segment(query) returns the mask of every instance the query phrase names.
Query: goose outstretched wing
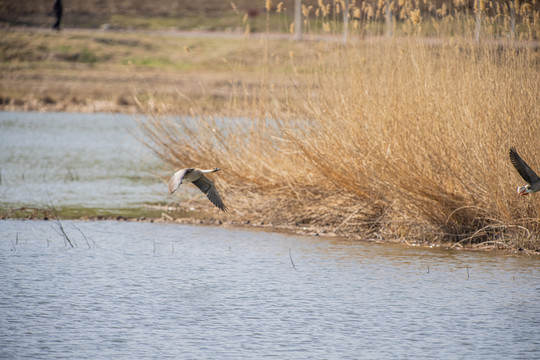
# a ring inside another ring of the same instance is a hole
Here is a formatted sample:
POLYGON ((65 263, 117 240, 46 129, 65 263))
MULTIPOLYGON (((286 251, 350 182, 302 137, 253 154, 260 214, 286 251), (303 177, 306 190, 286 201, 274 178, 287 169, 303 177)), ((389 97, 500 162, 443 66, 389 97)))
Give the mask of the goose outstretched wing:
POLYGON ((193 180, 193 184, 197 186, 203 193, 205 193, 209 200, 218 208, 223 211, 227 211, 227 207, 224 204, 213 182, 209 179, 203 175, 198 179, 194 181, 193 180))
POLYGON ((514 147, 510 147, 509 154, 511 162, 522 178, 530 184, 536 183, 540 181, 540 179, 538 176, 527 164, 519 155, 514 147))
POLYGON ((168 185, 169 193, 172 194, 178 189, 185 175, 188 171, 192 171, 194 169, 182 169, 173 174, 169 180, 168 185))

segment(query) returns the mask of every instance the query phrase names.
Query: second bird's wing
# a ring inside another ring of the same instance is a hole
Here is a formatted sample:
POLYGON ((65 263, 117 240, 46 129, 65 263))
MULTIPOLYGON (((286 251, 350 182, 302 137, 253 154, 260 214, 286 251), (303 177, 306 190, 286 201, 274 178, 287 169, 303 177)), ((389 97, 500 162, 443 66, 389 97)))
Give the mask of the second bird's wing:
POLYGON ((511 147, 509 153, 510 159, 513 165, 523 179, 529 183, 529 184, 538 182, 540 179, 537 174, 533 171, 519 155, 514 147, 511 147))
POLYGON ((218 208, 223 211, 227 211, 227 207, 224 204, 213 182, 209 179, 203 175, 192 183, 197 186, 202 192, 206 194, 209 200, 218 208))

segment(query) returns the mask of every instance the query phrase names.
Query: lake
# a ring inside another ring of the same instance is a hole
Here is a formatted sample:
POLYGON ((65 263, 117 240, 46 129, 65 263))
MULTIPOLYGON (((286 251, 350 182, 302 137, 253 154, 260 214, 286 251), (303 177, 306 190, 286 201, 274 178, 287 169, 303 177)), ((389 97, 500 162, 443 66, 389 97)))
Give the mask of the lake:
POLYGON ((148 202, 162 201, 166 199, 167 189, 157 178, 160 168, 156 159, 144 145, 135 137, 141 134, 132 116, 117 114, 26 113, 14 112, 0 112, 0 206, 12 205, 36 207, 44 207, 52 204, 59 207, 86 207, 109 208, 136 207, 148 202))
MULTIPOLYGON (((0 359, 252 359, 263 358, 312 359, 540 359, 540 262, 538 258, 366 243, 320 237, 305 237, 253 230, 142 222, 1 220, 0 227, 0 359)), ((59 206, 134 207, 157 201, 170 201, 164 184, 155 177, 161 166, 133 136, 138 130, 129 116, 97 114, 0 113, 0 197, 2 206, 40 206, 52 201, 59 206)))
POLYGON ((192 359, 199 358, 226 359, 274 357, 292 359, 334 358, 366 359, 395 358, 434 359, 540 359, 540 286, 539 261, 535 259, 363 243, 315 237, 303 237, 258 231, 158 223, 62 221, 62 225, 74 247, 70 246, 58 232, 57 222, 7 220, 0 222, 0 262, 2 269, 0 301, 0 358, 69 359, 192 359))

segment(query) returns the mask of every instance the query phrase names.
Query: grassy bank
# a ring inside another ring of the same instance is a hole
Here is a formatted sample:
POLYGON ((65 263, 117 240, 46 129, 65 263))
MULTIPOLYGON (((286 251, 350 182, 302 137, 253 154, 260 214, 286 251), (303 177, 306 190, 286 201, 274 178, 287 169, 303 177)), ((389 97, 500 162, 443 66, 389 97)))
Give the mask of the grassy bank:
MULTIPOLYGON (((108 220, 137 219, 141 220, 152 219, 157 219, 162 217, 163 210, 155 206, 149 206, 141 208, 113 208, 109 209, 88 207, 76 207, 72 206, 66 207, 54 207, 50 206, 30 207, 26 206, 16 207, 6 207, 0 207, 0 219, 17 219, 40 220, 49 220, 58 218, 65 219, 85 219, 108 220)), ((182 213, 179 212, 173 215, 180 217, 194 214, 182 213)))

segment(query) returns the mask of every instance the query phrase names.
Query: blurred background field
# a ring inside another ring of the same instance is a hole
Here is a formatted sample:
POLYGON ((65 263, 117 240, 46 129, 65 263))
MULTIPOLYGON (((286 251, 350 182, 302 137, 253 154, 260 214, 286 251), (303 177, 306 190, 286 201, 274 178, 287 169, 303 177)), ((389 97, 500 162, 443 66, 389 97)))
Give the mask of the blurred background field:
MULTIPOLYGON (((539 24, 538 20, 540 5, 536 0, 500 1, 475 0, 346 0, 301 0, 301 16, 304 33, 333 33, 342 31, 344 9, 348 8, 350 24, 348 31, 361 36, 370 36, 390 33, 411 35, 419 30, 419 23, 423 36, 461 36, 474 32, 479 14, 483 32, 500 37, 515 36, 519 38, 538 39, 539 24)), ((247 0, 225 1, 211 0, 199 1, 177 0, 132 0, 114 1, 90 0, 84 2, 64 1, 64 16, 63 23, 66 27, 120 29, 159 30, 184 30, 274 32, 290 32, 294 18, 295 0, 273 1, 255 1, 247 0)), ((51 27, 53 1, 29 0, 12 1, 4 0, 0 2, 0 24, 7 26, 28 26, 51 27)))
MULTIPOLYGON (((184 93, 205 103, 204 108, 213 111, 220 108, 230 98, 232 86, 241 82, 246 89, 257 86, 262 54, 266 45, 262 41, 243 37, 187 37, 170 34, 119 32, 99 32, 83 30, 64 30, 59 33, 34 29, 30 31, 4 31, 0 43, 0 79, 0 107, 12 110, 20 109, 44 111, 82 111, 137 112, 134 96, 144 103, 148 101, 173 102, 178 105, 176 98, 179 93, 184 93)), ((282 72, 287 72, 289 52, 293 52, 298 61, 314 54, 310 44, 293 42, 285 40, 274 40, 272 44, 274 56, 282 59, 282 72)), ((284 78, 275 83, 285 82, 284 78)))
MULTIPOLYGON (((242 26, 242 18, 245 12, 250 12, 252 18, 258 20, 264 5, 259 2, 245 0, 235 1, 238 11, 234 10, 230 2, 217 0, 205 1, 164 0, 150 1, 131 0, 125 1, 110 1, 93 0, 84 2, 72 1, 64 1, 65 27, 98 28, 106 24, 111 29, 131 29, 160 30, 173 28, 184 30, 232 30, 242 26)), ((0 14, 3 22, 12 25, 39 26, 48 26, 51 22, 53 1, 23 0, 18 2, 8 1, 2 1, 0 7, 0 14)))
MULTIPOLYGON (((241 82, 244 89, 254 89, 260 85, 260 74, 267 72, 269 55, 282 69, 272 72, 274 87, 286 86, 290 72, 308 74, 319 66, 305 61, 332 51, 331 43, 346 40, 351 44, 418 39, 429 45, 443 45, 484 41, 495 47, 537 47, 540 32, 539 3, 534 0, 510 2, 464 1, 330 1, 302 1, 300 25, 305 42, 293 42, 295 1, 183 1, 157 0, 152 2, 131 0, 106 2, 96 0, 81 2, 65 1, 61 33, 49 31, 55 19, 52 11, 53 1, 22 0, 18 1, 0 1, 0 23, 2 34, 0 41, 0 109, 137 112, 133 94, 144 103, 152 97, 162 100, 172 100, 179 91, 204 100, 204 110, 213 111, 224 106, 231 94, 230 88, 241 82), (344 24, 343 9, 348 4, 347 38, 343 37, 344 24)), ((243 91, 243 98, 250 97, 254 91, 243 91)), ((279 96, 285 92, 273 91, 279 96)))

